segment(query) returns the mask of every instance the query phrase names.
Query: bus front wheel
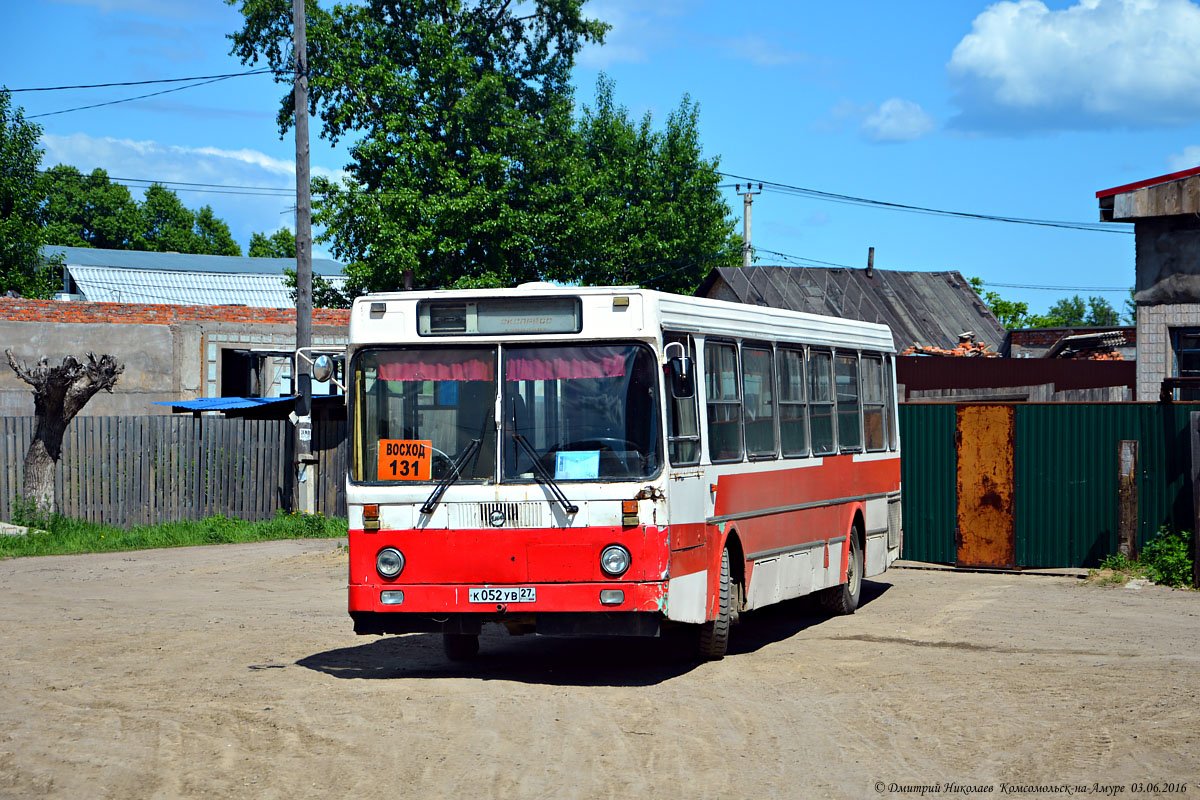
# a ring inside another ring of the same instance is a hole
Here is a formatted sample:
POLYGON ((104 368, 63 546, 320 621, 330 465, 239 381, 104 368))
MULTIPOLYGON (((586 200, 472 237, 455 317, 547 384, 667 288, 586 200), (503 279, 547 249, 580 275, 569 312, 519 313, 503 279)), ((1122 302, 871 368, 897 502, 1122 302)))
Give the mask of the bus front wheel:
POLYGON ((452 661, 464 661, 472 659, 479 652, 479 636, 475 634, 443 633, 443 645, 446 657, 452 661))
POLYGON ((732 587, 730 557, 727 547, 722 553, 721 568, 719 583, 718 613, 716 618, 701 624, 699 639, 699 655, 709 660, 721 660, 727 652, 730 630, 732 623, 732 587))
POLYGON ((850 532, 850 552, 848 562, 846 583, 823 590, 820 595, 820 602, 828 612, 838 615, 845 615, 854 613, 860 601, 864 563, 864 557, 860 541, 860 532, 857 525, 850 532))

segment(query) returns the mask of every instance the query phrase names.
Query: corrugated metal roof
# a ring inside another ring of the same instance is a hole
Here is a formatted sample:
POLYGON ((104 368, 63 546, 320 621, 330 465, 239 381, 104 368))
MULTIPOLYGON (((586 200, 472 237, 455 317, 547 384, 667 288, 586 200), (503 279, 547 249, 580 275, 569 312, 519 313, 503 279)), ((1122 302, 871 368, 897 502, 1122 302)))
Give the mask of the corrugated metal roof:
MULTIPOLYGON (((255 258, 236 256, 202 255, 53 246, 46 245, 41 248, 43 259, 60 253, 66 266, 81 266, 108 267, 135 270, 174 271, 227 274, 259 274, 282 275, 285 268, 296 270, 296 260, 292 258, 255 258)), ((344 264, 334 260, 313 258, 312 263, 313 273, 326 277, 343 275, 344 264)))
POLYGON ((978 340, 998 349, 1005 339, 1005 330, 960 273, 874 270, 872 277, 867 277, 865 270, 809 267, 755 266, 713 269, 696 291, 696 295, 735 300, 745 303, 887 324, 891 329, 898 350, 915 343, 951 348, 957 344, 960 332, 974 331, 978 340))
MULTIPOLYGON (((149 304, 206 305, 240 305, 265 308, 294 308, 296 303, 281 274, 188 272, 92 266, 68 265, 67 269, 85 300, 92 302, 115 302, 149 304)), ((335 288, 342 288, 347 280, 342 276, 331 276, 326 278, 335 288)), ((286 259, 266 259, 270 261, 286 261, 286 259)))

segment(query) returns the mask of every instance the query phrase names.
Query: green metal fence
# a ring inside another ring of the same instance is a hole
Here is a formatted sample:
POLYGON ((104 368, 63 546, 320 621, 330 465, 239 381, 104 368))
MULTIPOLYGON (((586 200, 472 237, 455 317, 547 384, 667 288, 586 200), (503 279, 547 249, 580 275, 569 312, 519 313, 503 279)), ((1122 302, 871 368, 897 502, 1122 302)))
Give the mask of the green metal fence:
MULTIPOLYGON (((1023 567, 1094 566, 1117 549, 1118 450, 1121 439, 1138 441, 1138 492, 1139 544, 1144 545, 1164 524, 1190 530, 1193 526, 1189 416, 1200 404, 1114 403, 1016 404, 1014 450, 1015 549, 1017 565, 1023 567)), ((956 491, 955 404, 909 404, 900 406, 904 497, 904 555, 908 559, 945 563, 955 563, 956 491)))

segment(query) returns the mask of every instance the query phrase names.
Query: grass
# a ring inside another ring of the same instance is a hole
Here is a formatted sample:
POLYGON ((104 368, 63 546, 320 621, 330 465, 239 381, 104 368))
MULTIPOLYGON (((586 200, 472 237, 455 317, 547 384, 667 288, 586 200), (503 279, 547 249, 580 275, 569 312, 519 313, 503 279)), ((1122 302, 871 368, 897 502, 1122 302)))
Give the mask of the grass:
POLYGON ((1109 555, 1102 561, 1100 569, 1089 570, 1089 580, 1101 585, 1123 585, 1132 579, 1145 579, 1161 585, 1182 588, 1190 586, 1192 579, 1192 566, 1194 555, 1191 551, 1192 537, 1191 533, 1171 530, 1164 526, 1154 539, 1147 543, 1135 561, 1122 554, 1109 555))
POLYGON ((69 519, 57 515, 32 519, 18 514, 14 523, 31 527, 26 535, 0 536, 0 559, 26 556, 57 555, 124 551, 159 548, 306 538, 334 538, 347 536, 347 520, 280 510, 273 519, 253 522, 218 515, 199 521, 186 521, 147 526, 135 526, 129 529, 69 519))

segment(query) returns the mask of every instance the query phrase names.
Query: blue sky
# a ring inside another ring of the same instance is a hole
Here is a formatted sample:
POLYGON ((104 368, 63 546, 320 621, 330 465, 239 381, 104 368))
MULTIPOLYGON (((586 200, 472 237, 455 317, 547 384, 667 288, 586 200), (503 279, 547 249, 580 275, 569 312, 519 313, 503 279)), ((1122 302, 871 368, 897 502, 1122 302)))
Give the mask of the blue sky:
MULTIPOLYGON (((701 0, 591 0, 587 12, 614 25, 604 46, 585 49, 576 68, 577 101, 589 103, 601 71, 616 81, 616 98, 637 117, 650 112, 658 125, 686 94, 699 103, 703 147, 727 173, 832 193, 963 212, 1092 223, 1098 220, 1095 191, 1200 165, 1200 6, 1187 0, 1098 0, 979 3, 962 0, 821 3, 750 0, 739 5, 701 0)), ((958 270, 991 283, 1073 287, 1069 292, 997 287, 1006 298, 1026 300, 1039 312, 1063 294, 1102 294, 1120 309, 1126 295, 1097 288, 1132 285, 1134 236, 904 213, 766 191, 753 204, 753 239, 760 264, 792 263, 794 258, 862 267, 872 245, 879 269, 958 270)), ((273 117, 283 89, 266 76, 240 77, 131 103, 36 118, 44 128, 45 166, 68 162, 86 171, 103 166, 112 176, 240 186, 292 187, 292 139, 280 139, 273 117)), ((219 74, 246 70, 232 55, 225 35, 241 26, 237 10, 214 0, 38 0, 5 7, 0 83, 15 88, 219 74)), ((291 198, 189 191, 173 184, 189 207, 210 203, 245 248, 251 233, 291 224, 291 198)), ((16 94, 29 116, 170 88, 155 86, 16 94)), ((311 150, 314 173, 335 174, 346 162, 345 150, 315 139, 311 150)), ((740 221, 742 202, 730 186, 728 200, 740 221)))

